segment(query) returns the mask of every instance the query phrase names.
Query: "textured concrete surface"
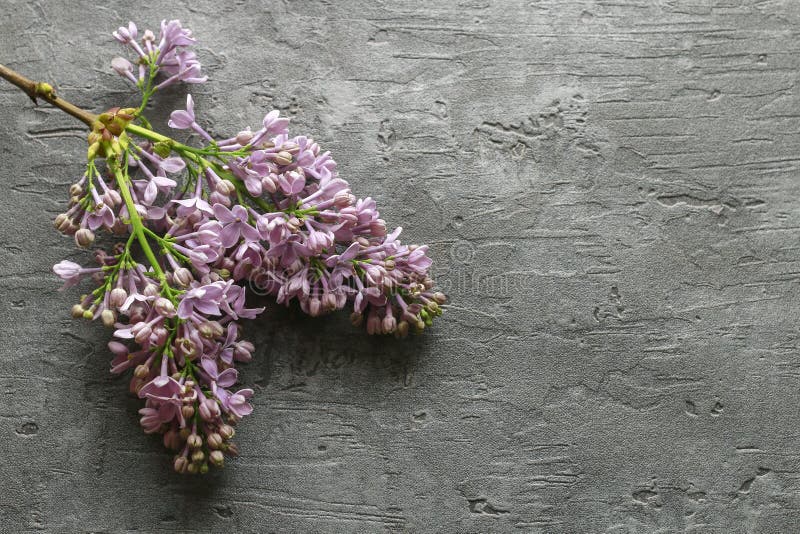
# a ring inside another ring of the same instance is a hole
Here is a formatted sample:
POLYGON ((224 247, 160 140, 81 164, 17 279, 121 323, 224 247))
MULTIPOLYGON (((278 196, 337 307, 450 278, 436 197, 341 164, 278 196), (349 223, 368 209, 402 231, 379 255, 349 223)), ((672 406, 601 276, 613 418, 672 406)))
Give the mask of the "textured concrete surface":
MULTIPOLYGON (((195 29, 212 83, 194 90, 198 111, 218 135, 236 131, 275 107, 292 116, 295 130, 309 132, 332 151, 357 192, 376 196, 388 221, 406 227, 407 238, 431 243, 439 278, 453 301, 434 331, 405 342, 369 338, 350 328, 344 317, 310 320, 276 307, 247 329, 259 351, 242 378, 257 389, 256 411, 238 430, 243 456, 209 478, 184 478, 169 472, 169 456, 137 427, 137 401, 126 397, 126 380, 108 376, 107 330, 68 318, 76 292, 58 293, 49 266, 62 258, 85 260, 49 223, 64 208, 68 185, 81 174, 85 148, 81 124, 54 110, 35 107, 7 84, 0 85, 0 333, 0 530, 4 532, 465 532, 624 533, 630 532, 795 533, 800 512, 798 303, 800 268, 800 120, 797 81, 800 4, 789 0, 461 1, 122 2, 2 1, 0 61, 57 85, 62 95, 96 111, 131 102, 127 86, 106 67, 119 50, 105 35, 130 17, 153 26, 163 17, 179 17, 195 29)), ((154 115, 184 101, 180 89, 162 96, 154 115)))

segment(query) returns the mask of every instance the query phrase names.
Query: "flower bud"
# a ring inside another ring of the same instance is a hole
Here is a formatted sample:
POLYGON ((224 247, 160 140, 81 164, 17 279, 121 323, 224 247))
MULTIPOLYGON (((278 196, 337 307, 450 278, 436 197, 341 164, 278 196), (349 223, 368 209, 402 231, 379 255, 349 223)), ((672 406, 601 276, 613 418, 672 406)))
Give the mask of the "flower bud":
POLYGON ((195 412, 195 407, 191 404, 186 404, 188 405, 183 405, 181 409, 182 415, 185 419, 190 419, 194 416, 195 412))
POLYGON ((215 466, 219 468, 224 465, 224 456, 222 452, 218 450, 215 450, 210 453, 209 457, 209 461, 215 466))
POLYGON ((199 474, 203 475, 209 472, 209 467, 208 463, 205 463, 205 462, 201 464, 199 470, 199 474))
POLYGON ((112 290, 109 295, 109 304, 111 307, 118 308, 122 306, 126 301, 128 296, 126 290, 120 287, 117 287, 112 290))
POLYGON ((197 463, 202 463, 205 459, 205 455, 202 450, 195 450, 192 454, 191 456, 192 462, 197 463))
POLYGON ((222 445, 223 441, 222 436, 218 433, 215 432, 208 435, 206 440, 209 448, 214 449, 219 449, 222 445))
POLYGON ((74 304, 71 309, 71 314, 74 319, 82 318, 85 310, 84 309, 80 304, 74 304))
POLYGON ((216 337, 222 336, 224 332, 224 329, 219 322, 215 321, 206 321, 200 325, 198 329, 202 337, 209 339, 216 337))
POLYGON ((156 345, 163 345, 166 341, 169 335, 168 331, 165 327, 161 326, 156 326, 158 327, 153 328, 152 335, 152 343, 156 345))
POLYGON ((217 192, 228 197, 234 194, 236 191, 235 185, 227 179, 222 179, 217 182, 216 187, 217 192))
POLYGON ((135 368, 134 372, 134 376, 138 378, 142 379, 146 378, 149 374, 150 373, 150 369, 147 365, 141 364, 135 368))
POLYGON ((378 237, 382 237, 386 235, 386 224, 384 220, 380 219, 376 219, 370 223, 370 230, 372 234, 378 237))
POLYGON ((165 317, 174 317, 176 313, 176 309, 173 303, 169 299, 162 297, 160 297, 155 300, 154 305, 155 310, 161 315, 165 317))
POLYGON ((224 440, 230 440, 235 435, 235 431, 232 426, 227 424, 222 424, 219 429, 219 433, 224 440))
POLYGON ((70 186, 69 192, 70 196, 81 196, 84 192, 83 188, 80 184, 76 183, 70 186))
POLYGON ((188 459, 184 456, 176 456, 174 462, 173 466, 175 471, 179 473, 185 473, 187 469, 188 463, 188 459))
POLYGON ((85 310, 83 314, 83 318, 87 320, 93 320, 94 316, 93 307, 92 308, 85 310))
POLYGON ((211 399, 206 399, 199 403, 199 413, 201 417, 204 421, 211 422, 218 418, 220 415, 220 410, 219 406, 215 400, 211 399))
POLYGON ((185 427, 180 429, 179 434, 182 440, 187 440, 190 434, 191 434, 191 430, 187 427, 185 427))
POLYGON ((321 313, 321 300, 315 297, 309 299, 308 309, 309 307, 309 314, 313 317, 318 317, 321 313))
POLYGON ((101 318, 102 322, 105 327, 109 328, 113 327, 117 320, 116 313, 112 310, 108 309, 104 309, 101 313, 101 318))
POLYGON ((445 304, 447 300, 447 298, 445 294, 441 292, 437 292, 433 294, 433 299, 439 304, 445 304))
POLYGON ((334 196, 334 204, 337 208, 342 209, 352 205, 356 202, 355 196, 351 194, 348 190, 338 191, 334 196))
POLYGON ((146 297, 157 297, 160 293, 158 286, 152 283, 147 283, 142 292, 146 297))
POLYGON ((120 75, 122 76, 126 76, 126 73, 132 72, 133 68, 131 63, 126 59, 122 57, 114 57, 111 62, 112 69, 120 75))
POLYGON ((63 213, 58 215, 54 221, 54 225, 57 230, 63 233, 65 233, 69 230, 72 225, 72 221, 66 213, 63 213))
POLYGON ((275 156, 274 161, 279 165, 285 166, 292 163, 292 154, 286 151, 279 151, 275 156))
POLYGON ((277 185, 278 187, 277 180, 272 173, 270 175, 262 177, 261 182, 263 190, 267 191, 269 193, 275 193, 277 190, 277 185))
POLYGON ((102 197, 105 203, 110 206, 117 206, 122 204, 122 199, 120 195, 117 191, 112 189, 108 189, 102 197))
POLYGON ((149 339, 152 333, 152 329, 148 324, 143 322, 139 322, 132 327, 131 331, 134 335, 134 339, 137 343, 141 344, 145 344, 149 339))
POLYGON ((243 146, 248 144, 253 137, 253 133, 249 130, 245 130, 239 132, 236 137, 236 142, 243 146))
POLYGON ((179 267, 173 274, 173 279, 175 283, 179 286, 183 288, 188 288, 192 281, 193 281, 193 277, 191 273, 188 268, 183 267, 179 267))
POLYGON ((247 341, 242 341, 235 344, 234 349, 234 357, 237 361, 244 362, 249 362, 252 358, 252 353, 255 349, 254 345, 247 341))
POLYGON ((211 194, 208 201, 212 205, 219 203, 229 208, 232 205, 230 197, 222 194, 215 190, 211 194))
POLYGON ((192 449, 197 449, 201 447, 203 442, 201 437, 197 433, 193 433, 188 436, 187 441, 187 445, 192 449))
POLYGON ((197 474, 199 471, 199 465, 194 463, 189 463, 189 464, 186 469, 186 473, 191 474, 197 474))
POLYGON ((388 334, 394 332, 397 326, 397 320, 392 316, 385 316, 382 322, 383 333, 388 334))
POLYGON ((92 231, 87 228, 80 228, 75 234, 75 241, 78 246, 85 248, 91 246, 95 239, 95 235, 92 231))
POLYGON ((388 271, 395 270, 393 269, 397 266, 394 260, 388 259, 384 261, 384 268, 388 271))

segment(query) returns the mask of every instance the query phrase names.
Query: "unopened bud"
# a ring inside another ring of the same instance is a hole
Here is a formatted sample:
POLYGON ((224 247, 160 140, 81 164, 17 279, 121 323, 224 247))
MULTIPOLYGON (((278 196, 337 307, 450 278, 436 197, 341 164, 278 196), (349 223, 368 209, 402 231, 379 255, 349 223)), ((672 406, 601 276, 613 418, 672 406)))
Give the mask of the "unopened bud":
POLYGON ((245 130, 239 132, 236 137, 236 142, 243 146, 248 144, 253 137, 253 133, 249 130, 245 130))
POLYGON ((76 183, 70 186, 69 193, 72 196, 78 196, 82 195, 84 191, 82 186, 76 183))
POLYGON ((222 446, 223 440, 219 433, 214 432, 208 435, 206 440, 209 448, 218 449, 222 446))
POLYGON ((188 464, 188 459, 184 456, 176 456, 174 462, 173 466, 175 471, 179 473, 183 473, 186 472, 188 464))
POLYGON ((117 316, 116 318, 116 313, 112 310, 108 309, 104 309, 101 313, 101 318, 102 322, 105 327, 109 328, 113 327, 116 322, 117 316))
POLYGON ((209 460, 214 466, 218 467, 222 467, 224 464, 224 456, 222 452, 218 450, 213 450, 209 456, 209 460))
POLYGON ((441 292, 437 292, 433 294, 433 298, 437 303, 441 305, 446 303, 447 299, 446 295, 441 292))
POLYGON ((77 245, 84 248, 91 246, 95 239, 95 235, 92 231, 87 228, 80 228, 75 234, 75 240, 77 245))
POLYGON ((236 191, 235 185, 231 181, 224 179, 217 181, 216 187, 216 191, 223 195, 228 196, 228 197, 234 194, 236 191))
POLYGON ((228 440, 232 438, 235 434, 235 429, 230 425, 224 424, 219 427, 219 433, 223 439, 228 440))
POLYGON ((152 333, 151 327, 146 323, 137 323, 131 330, 134 335, 134 339, 137 343, 142 344, 148 341, 152 333))
POLYGON ((187 445, 192 449, 199 449, 202 445, 202 439, 197 433, 193 433, 188 436, 187 441, 187 445))
POLYGON ((94 317, 94 313, 92 310, 92 308, 85 310, 83 314, 83 318, 87 320, 92 320, 94 317))
POLYGON ((66 213, 62 213, 57 216, 54 221, 54 227, 61 232, 66 232, 69 228, 71 224, 71 221, 69 217, 66 213))
POLYGON ((354 204, 356 200, 355 196, 350 193, 351 192, 344 190, 346 191, 340 191, 334 195, 334 203, 337 208, 341 209, 350 206, 354 204))
POLYGON ((383 319, 382 323, 383 333, 388 334, 394 332, 397 326, 397 320, 392 316, 388 316, 383 319))
POLYGON ((246 362, 252 360, 252 353, 255 349, 254 345, 247 341, 242 341, 235 344, 234 351, 234 358, 238 361, 246 362))
POLYGON ((199 403, 199 413, 202 419, 208 422, 212 422, 220 416, 220 410, 219 406, 215 400, 211 399, 206 399, 199 403))
POLYGON ((120 287, 117 287, 112 290, 109 295, 109 305, 115 308, 121 307, 126 301, 128 296, 126 290, 120 287))
POLYGON ((120 75, 125 77, 127 72, 132 72, 133 68, 131 63, 126 59, 122 57, 114 57, 111 62, 112 69, 120 75))
POLYGON ((200 325, 199 329, 200 335, 208 339, 213 339, 211 338, 222 336, 224 332, 224 329, 219 322, 215 321, 206 321, 200 325))
POLYGON ((193 281, 193 277, 191 273, 186 267, 181 267, 176 269, 173 275, 173 279, 175 283, 179 286, 183 288, 188 288, 192 281, 193 281))
POLYGON ((309 299, 308 305, 309 313, 312 317, 318 317, 321 313, 321 302, 319 298, 313 297, 309 299))
POLYGON ((285 166, 292 163, 292 154, 286 151, 281 151, 276 154, 274 161, 279 165, 285 166))
POLYGON ((194 463, 189 463, 189 464, 186 469, 186 473, 191 474, 197 474, 199 471, 199 465, 194 463))
POLYGON ((74 304, 71 309, 71 314, 74 319, 82 318, 85 310, 84 309, 80 304, 74 304))
POLYGON ((192 454, 191 456, 192 462, 197 463, 202 463, 205 459, 205 454, 200 450, 195 450, 192 454))
POLYGON ((156 297, 161 293, 157 285, 149 283, 143 288, 143 294, 147 297, 156 297))
POLYGON ((225 452, 229 455, 233 456, 237 456, 239 452, 237 444, 229 441, 226 445, 225 452))
POLYGON ((370 223, 370 230, 373 235, 380 237, 386 236, 386 224, 384 220, 380 219, 376 219, 370 223))
POLYGON ((185 419, 191 419, 194 415, 195 413, 195 409, 193 405, 189 404, 185 405, 183 405, 181 409, 182 415, 185 419))
POLYGON ((112 189, 108 189, 102 197, 107 205, 112 206, 117 206, 122 204, 122 199, 120 195, 117 191, 112 189))
POLYGON ((134 372, 134 376, 141 379, 145 378, 149 375, 150 371, 150 369, 147 365, 141 364, 135 368, 134 372))
POLYGON ((176 314, 176 309, 173 303, 169 299, 162 297, 160 297, 155 300, 154 305, 155 310, 161 315, 165 317, 172 317, 176 314))

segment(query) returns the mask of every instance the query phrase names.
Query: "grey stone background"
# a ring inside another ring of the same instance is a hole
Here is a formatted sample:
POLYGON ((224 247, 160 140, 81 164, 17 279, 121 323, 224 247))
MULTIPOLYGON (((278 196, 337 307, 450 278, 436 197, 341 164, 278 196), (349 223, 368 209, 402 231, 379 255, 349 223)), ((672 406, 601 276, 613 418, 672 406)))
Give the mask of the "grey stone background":
MULTIPOLYGON (((791 1, 553 0, 211 2, 207 0, 163 2, 3 0, 0 21, 0 60, 34 78, 54 82, 62 96, 95 111, 132 103, 130 89, 107 66, 120 49, 107 34, 129 18, 154 28, 161 18, 179 18, 196 31, 210 84, 192 89, 201 118, 219 136, 256 124, 273 107, 293 117, 293 132, 308 132, 332 151, 357 193, 377 197, 386 220, 404 226, 406 239, 431 244, 439 281, 452 298, 445 317, 425 335, 402 342, 366 337, 340 316, 312 321, 275 305, 246 331, 259 347, 255 361, 243 368, 243 383, 256 389, 255 411, 238 429, 242 456, 207 479, 176 476, 158 440, 141 434, 126 380, 108 375, 107 330, 68 318, 77 291, 59 292, 49 266, 63 258, 84 261, 89 257, 51 229, 50 221, 65 207, 68 186, 83 172, 83 126, 57 110, 34 106, 8 84, 0 84, 0 333, 0 530, 4 532, 626 532, 797 533, 800 502, 798 312, 800 249, 798 50, 800 3, 791 1)), ((152 116, 183 104, 184 87, 162 94, 152 116)))

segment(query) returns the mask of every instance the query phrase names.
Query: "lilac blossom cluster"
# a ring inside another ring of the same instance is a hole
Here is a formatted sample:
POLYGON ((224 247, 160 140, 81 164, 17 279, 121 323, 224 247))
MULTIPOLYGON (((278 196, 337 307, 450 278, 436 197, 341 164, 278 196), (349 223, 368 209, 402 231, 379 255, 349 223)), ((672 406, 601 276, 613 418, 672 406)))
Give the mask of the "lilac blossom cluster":
MULTIPOLYGON (((83 267, 66 259, 53 268, 69 287, 89 277, 97 286, 72 307, 73 316, 100 320, 114 331, 112 372, 134 371, 129 389, 146 402, 140 412, 144 432, 162 434, 164 445, 175 452, 174 469, 182 473, 203 473, 224 463, 224 454, 237 454, 233 425, 251 412, 252 389, 238 389, 237 363, 249 361, 256 347, 240 338, 242 320, 255 318, 264 308, 247 308, 247 293, 274 295, 280 304, 296 303, 311 317, 350 307, 353 325, 365 324, 367 333, 403 335, 429 327, 447 299, 433 288, 427 246, 405 245, 398 240, 401 228, 390 232, 371 198, 357 199, 344 179, 338 176, 335 160, 308 136, 288 136, 288 120, 272 110, 256 131, 245 130, 227 139, 216 140, 197 123, 192 98, 188 95, 186 109, 171 112, 169 127, 193 131, 205 141, 204 147, 191 147, 151 130, 140 109, 112 109, 99 116, 90 136, 89 164, 83 177, 70 187, 70 208, 55 219, 55 226, 83 248, 92 246, 99 231, 128 240, 95 252, 96 267, 83 267)), ((117 59, 113 69, 142 89, 143 99, 169 81, 202 82, 195 53, 185 47, 195 44, 190 32, 176 21, 162 22, 159 39, 147 30, 139 43, 135 24, 114 31, 114 37, 137 52, 141 68, 138 78, 117 59), (166 79, 158 84, 152 83, 160 72, 166 79)))

